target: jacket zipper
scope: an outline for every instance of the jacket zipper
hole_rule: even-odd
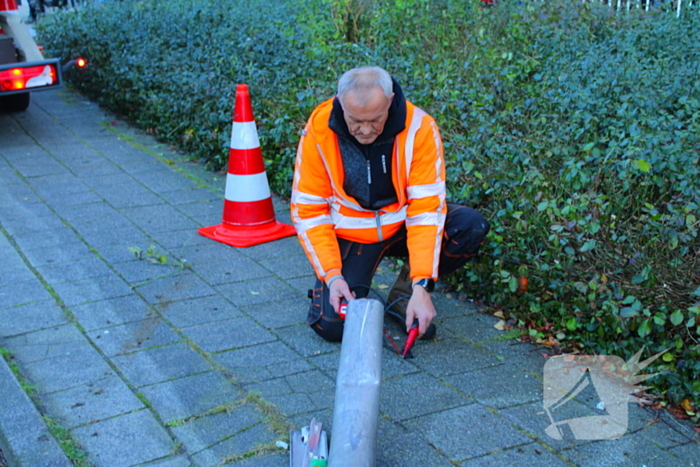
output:
[[[382,242],[383,240],[383,234],[381,226],[381,217],[379,211],[375,211],[375,216],[377,224],[378,236],[379,241]]]

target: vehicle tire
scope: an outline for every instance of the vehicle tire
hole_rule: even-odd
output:
[[[30,92],[25,92],[27,93],[22,93],[9,95],[0,97],[0,109],[11,112],[19,112],[23,111],[27,109],[30,103]]]

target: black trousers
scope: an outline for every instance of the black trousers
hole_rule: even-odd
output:
[[[439,266],[439,277],[443,277],[463,266],[478,253],[479,248],[490,228],[489,223],[479,212],[469,207],[449,203],[446,217]],[[392,237],[382,242],[370,244],[358,243],[342,239],[338,239],[342,260],[342,275],[355,293],[357,298],[363,298],[367,296],[369,286],[379,264],[383,257],[408,257],[407,234],[405,225]],[[307,322],[318,335],[329,341],[341,341],[343,332],[344,321],[338,316],[329,301],[329,289],[322,280],[317,279],[311,294],[311,302]]]

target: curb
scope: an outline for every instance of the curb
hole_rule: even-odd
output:
[[[72,467],[72,463],[68,459],[47,427],[35,405],[21,387],[4,358],[0,357],[0,423],[0,448],[5,456],[9,467]]]

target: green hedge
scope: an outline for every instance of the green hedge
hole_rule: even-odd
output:
[[[93,99],[219,170],[226,164],[234,86],[249,83],[272,190],[288,197],[295,149],[301,127],[315,105],[332,94],[338,76],[349,67],[371,63],[386,67],[402,84],[408,97],[438,119],[446,148],[450,199],[478,207],[494,226],[481,258],[449,280],[456,289],[504,310],[510,324],[526,328],[530,338],[565,350],[613,354],[628,358],[644,345],[648,354],[670,349],[649,368],[661,374],[650,381],[670,402],[700,405],[700,241],[698,237],[700,193],[700,92],[700,15],[680,17],[657,11],[618,12],[602,4],[560,1],[481,8],[479,2],[448,0],[326,0],[292,1],[255,0],[238,4],[199,0],[124,2],[47,17],[37,26],[52,54],[66,57],[83,53],[90,61],[90,69],[70,74],[70,79]],[[527,292],[517,286],[523,276],[530,281]]]

